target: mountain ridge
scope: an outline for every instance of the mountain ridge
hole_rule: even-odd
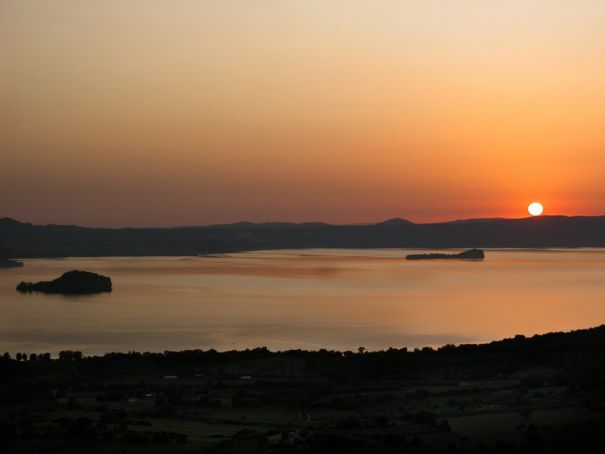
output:
[[[431,223],[415,223],[399,218],[395,218],[373,224],[330,224],[319,222],[292,223],[286,222],[270,222],[262,223],[242,222],[231,224],[198,226],[134,228],[100,228],[71,225],[36,225],[7,218],[0,218],[0,251],[7,258],[57,257],[72,256],[158,256],[195,255],[269,249],[318,248],[481,248],[516,247],[542,248],[551,247],[605,247],[605,216],[558,216],[519,218],[495,218],[459,220]]]

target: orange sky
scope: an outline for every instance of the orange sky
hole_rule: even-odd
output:
[[[398,216],[420,222],[472,217],[521,217],[532,199],[544,202],[547,214],[605,214],[605,2],[598,0],[536,0],[298,1],[164,1],[122,0],[52,1],[5,0],[0,3],[0,215],[38,223],[74,223],[95,226],[154,226],[278,220],[289,221],[370,222]]]

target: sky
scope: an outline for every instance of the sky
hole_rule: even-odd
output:
[[[114,227],[196,225],[242,221],[283,221],[372,222],[397,217],[423,222],[482,217],[525,217],[530,201],[542,201],[546,214],[605,214],[605,3],[601,0],[341,0],[267,1],[119,0],[55,1],[1,0],[0,5],[0,215],[30,222]]]

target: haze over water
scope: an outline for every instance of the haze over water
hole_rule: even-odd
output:
[[[266,346],[272,349],[340,349],[437,346],[449,343],[485,342],[521,333],[527,335],[599,325],[605,321],[605,250],[488,250],[486,261],[445,261],[405,262],[406,250],[384,249],[380,250],[299,250],[238,253],[217,257],[127,258],[82,258],[26,260],[25,268],[0,271],[0,298],[3,316],[0,320],[0,351],[57,352],[63,349],[79,349],[90,355],[112,351],[162,351],[194,348],[227,350]],[[115,290],[110,294],[76,297],[16,293],[17,282],[51,279],[71,269],[85,269],[111,276]]]

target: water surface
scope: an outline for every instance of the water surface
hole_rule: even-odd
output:
[[[484,342],[521,333],[526,335],[600,325],[605,322],[605,250],[488,250],[486,261],[404,261],[405,254],[416,251],[381,249],[377,250],[295,250],[239,253],[216,257],[82,258],[25,260],[25,268],[0,270],[0,351],[57,352],[63,349],[78,349],[90,354],[111,351],[158,351],[194,348],[238,349],[261,346],[277,349],[341,349],[434,346],[449,343]],[[115,290],[110,294],[76,297],[17,293],[14,288],[19,281],[49,280],[72,268],[92,271],[111,276]]]

